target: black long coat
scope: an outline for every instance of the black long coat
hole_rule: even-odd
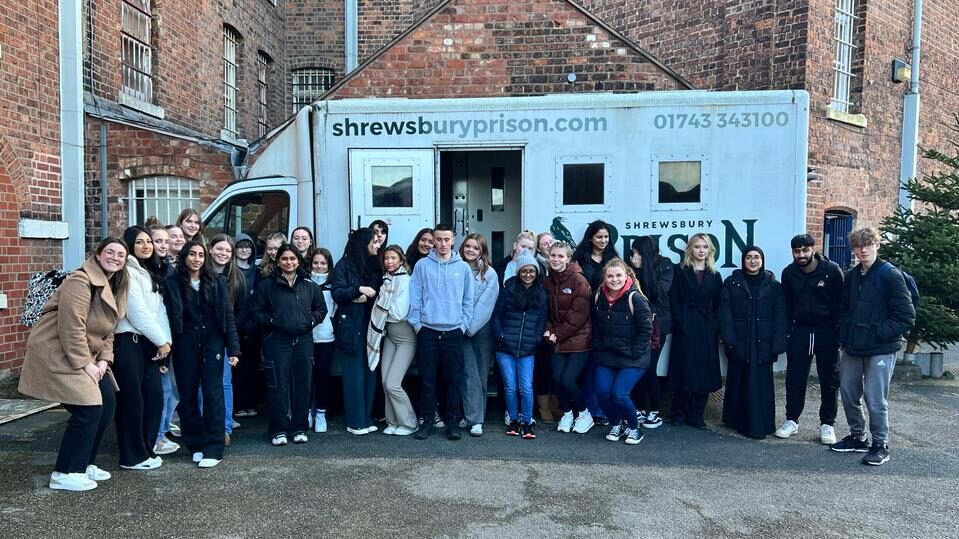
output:
[[[343,258],[335,264],[332,274],[331,287],[332,298],[337,305],[334,321],[336,348],[348,355],[365,357],[367,331],[375,298],[362,303],[352,302],[360,296],[359,287],[369,286],[378,292],[382,284],[382,275],[379,271],[364,277],[349,259]]]
[[[781,285],[770,272],[766,272],[759,287],[756,297],[752,295],[742,270],[737,270],[726,279],[721,293],[719,314],[721,335],[723,339],[727,358],[731,361],[767,363],[774,362],[786,349],[787,319],[784,293]]]
[[[670,293],[670,304],[672,315],[672,342],[669,358],[668,378],[670,389],[702,394],[713,392],[722,387],[718,345],[719,326],[718,321],[718,309],[720,292],[722,288],[722,278],[718,273],[704,272],[702,285],[698,281],[693,268],[676,265],[673,272],[674,278]]]

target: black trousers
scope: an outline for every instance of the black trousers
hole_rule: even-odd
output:
[[[697,393],[677,390],[673,392],[672,408],[673,420],[677,419],[684,420],[691,424],[701,423],[704,422],[704,416],[709,394]]]
[[[192,329],[174,337],[174,371],[180,395],[180,400],[177,409],[179,415],[183,441],[191,452],[202,452],[205,458],[222,459],[224,451],[225,423],[225,409],[223,384],[224,354],[225,345],[223,337],[214,331]],[[200,389],[203,393],[202,412],[198,400]]]
[[[234,396],[234,412],[242,410],[255,410],[259,404],[261,353],[259,335],[249,336],[240,336],[242,360],[233,368],[232,377]]]
[[[572,411],[575,407],[576,411],[581,411],[587,408],[583,398],[583,392],[578,383],[578,379],[589,360],[590,352],[559,353],[554,353],[552,357],[552,370],[554,386],[560,405],[564,412]]]
[[[534,395],[548,395],[554,393],[553,386],[552,363],[552,347],[545,340],[541,340],[537,346],[534,353],[534,362],[533,383]]]
[[[115,417],[120,465],[132,466],[154,456],[153,450],[163,411],[163,393],[158,361],[151,359],[156,356],[157,348],[144,336],[128,332],[115,335],[114,344],[115,361],[112,369],[121,390],[116,397],[116,410]]]
[[[446,389],[446,415],[445,420],[448,427],[455,427],[462,417],[462,390],[464,383],[463,332],[458,329],[443,331],[422,327],[417,336],[417,358],[421,383],[420,402],[420,414],[426,421],[430,421],[435,412],[437,400],[437,391],[438,371],[442,371]]]
[[[302,433],[308,431],[308,420],[313,360],[313,344],[310,334],[294,337],[274,332],[265,336],[262,342],[269,414],[268,433],[272,436],[289,433],[294,434]]]
[[[88,465],[95,464],[96,458],[103,435],[114,414],[115,406],[115,394],[113,384],[105,377],[98,383],[102,399],[102,405],[87,406],[64,404],[64,408],[70,413],[70,418],[67,422],[59,450],[55,471],[62,473],[84,473]]]
[[[313,344],[313,371],[312,390],[314,406],[316,410],[324,411],[328,409],[331,401],[330,394],[330,370],[335,348],[335,342],[322,342]]]
[[[837,416],[840,375],[839,364],[838,341],[832,328],[816,329],[795,327],[790,333],[787,343],[786,404],[786,418],[798,422],[804,408],[808,381],[813,356],[815,356],[820,388],[820,401],[819,418],[821,424],[833,425]]]
[[[632,400],[640,410],[651,411],[660,411],[661,394],[659,377],[656,372],[658,363],[661,353],[661,347],[651,351],[649,367],[645,370],[642,377],[633,390],[632,395]]]

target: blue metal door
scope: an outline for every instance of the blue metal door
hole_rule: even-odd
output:
[[[852,231],[855,220],[854,216],[843,213],[833,213],[827,212],[825,215],[824,254],[831,260],[835,262],[843,269],[847,269],[851,266],[852,260],[851,249],[848,242],[848,234]]]

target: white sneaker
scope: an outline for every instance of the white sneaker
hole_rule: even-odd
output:
[[[272,438],[271,443],[274,446],[283,446],[287,445],[288,441],[286,434],[282,433],[276,435]]]
[[[407,436],[415,433],[419,429],[402,426],[398,426],[395,430],[394,435],[399,436]]]
[[[347,427],[346,429],[350,434],[357,435],[365,435],[370,433],[370,431],[366,428],[352,429],[354,428]]]
[[[231,418],[231,429],[236,429],[241,427],[241,424],[234,419]]]
[[[470,429],[470,435],[475,437],[479,437],[483,435],[483,428],[482,424],[474,424]]]
[[[571,430],[574,424],[574,417],[572,411],[566,411],[563,415],[558,423],[557,427],[557,431],[567,433],[571,432]]]
[[[72,473],[66,474],[54,471],[51,475],[49,483],[49,488],[57,490],[78,491],[86,491],[94,489],[98,486],[97,482],[91,479],[84,473]]]
[[[194,452],[192,456],[192,461],[195,463],[199,463],[204,457],[202,452]]]
[[[822,444],[827,445],[831,445],[837,443],[835,432],[833,426],[826,424],[822,424],[820,427],[820,439]]]
[[[90,480],[97,481],[103,481],[111,479],[112,475],[108,472],[99,468],[95,465],[90,464],[86,469],[86,475]]]
[[[593,418],[588,410],[584,410],[576,417],[573,428],[573,432],[584,434],[588,432],[595,424]]]
[[[798,423],[792,420],[787,420],[775,431],[774,435],[779,438],[787,439],[798,432]]]
[[[307,443],[308,441],[308,436],[304,433],[298,433],[293,436],[293,442],[298,444]]]
[[[174,453],[180,449],[180,445],[176,443],[171,441],[164,436],[156,443],[154,449],[154,453],[158,455],[166,455]]]
[[[214,467],[220,463],[222,459],[204,458],[198,462],[198,468],[210,468]]]
[[[505,426],[509,426],[511,422],[511,419],[508,412],[504,412],[504,424]]]
[[[314,417],[313,413],[312,413],[308,411],[308,428],[312,429],[313,425],[313,421]]]
[[[327,422],[325,416],[325,412],[321,411],[317,411],[314,418],[312,427],[315,433],[323,433],[327,432]]]
[[[382,434],[387,435],[393,435],[396,433],[397,427],[391,424],[390,424],[383,430]]]
[[[133,465],[120,465],[121,468],[129,470],[150,470],[158,468],[162,465],[162,460],[160,456],[149,458],[137,464]]]

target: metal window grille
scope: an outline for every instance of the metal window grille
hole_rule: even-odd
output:
[[[258,113],[258,138],[265,136],[268,130],[268,74],[270,63],[270,58],[263,53],[258,53],[257,61],[258,73],[257,83],[259,108]]]
[[[152,24],[150,0],[124,0],[121,6],[121,60],[122,80],[121,91],[126,94],[137,99],[152,104],[153,94],[152,63],[152,49],[151,44]]]
[[[854,13],[854,0],[836,0],[835,17],[835,57],[833,61],[834,79],[833,97],[831,103],[833,109],[843,112],[849,112],[851,103],[850,92],[853,77],[852,68],[854,53],[856,47],[853,41],[853,34],[856,17]]]
[[[326,68],[307,68],[303,69],[294,70],[292,84],[292,109],[294,114],[304,106],[309,105],[330,88],[331,88],[334,82],[334,70]]]
[[[223,26],[223,54],[224,74],[223,78],[224,84],[224,131],[234,138],[238,138],[237,119],[237,47],[238,38],[237,34],[231,27]]]
[[[135,179],[129,182],[129,225],[141,224],[150,216],[155,216],[161,223],[168,224],[174,223],[181,211],[187,208],[199,209],[200,200],[199,191],[199,181],[190,179],[172,176],[154,176]]]

